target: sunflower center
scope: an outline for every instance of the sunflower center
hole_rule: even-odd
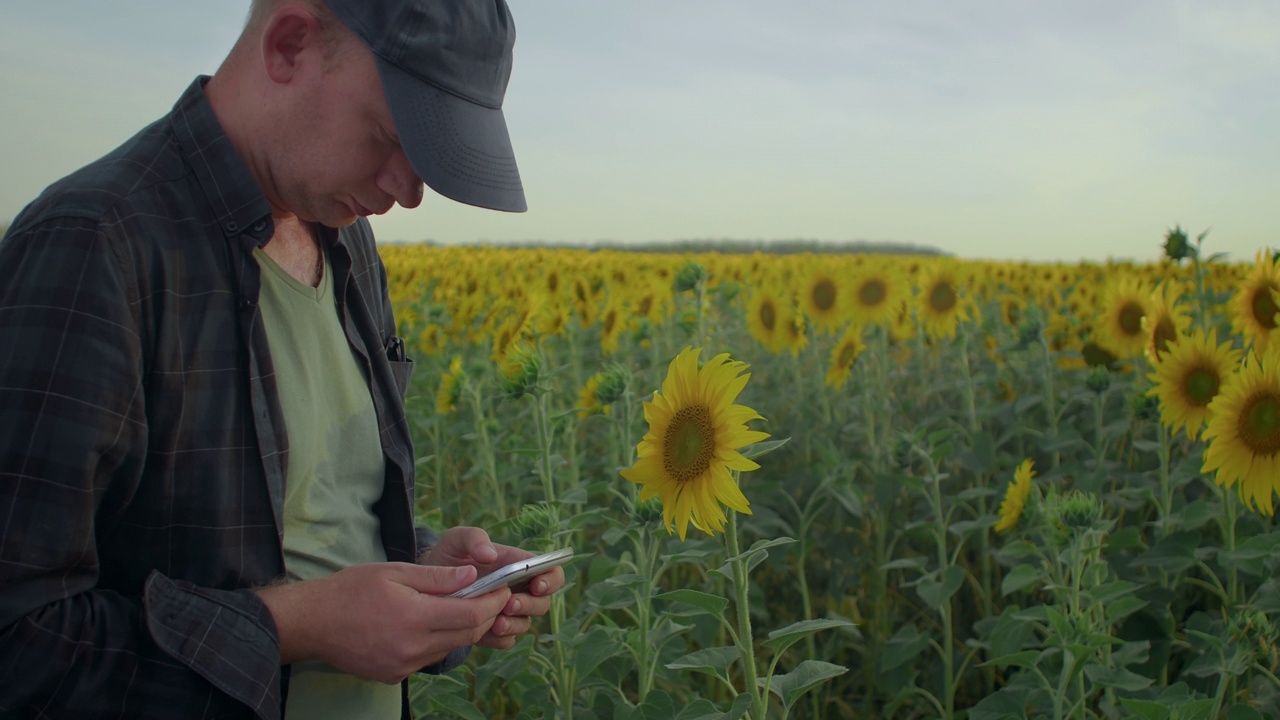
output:
[[[854,344],[850,342],[842,346],[838,358],[838,366],[844,368],[851,367],[857,356],[857,349]]]
[[[957,303],[957,296],[954,287],[948,282],[939,282],[932,287],[929,296],[929,304],[932,310],[939,313],[944,313],[949,311],[955,307]]]
[[[885,282],[879,279],[871,279],[861,285],[858,295],[859,301],[864,307],[875,307],[881,304],[887,298],[887,290]]]
[[[1140,335],[1142,332],[1142,319],[1144,315],[1144,311],[1141,304],[1134,302],[1128,302],[1121,306],[1117,315],[1117,324],[1122,333],[1131,337]]]
[[[766,300],[761,303],[759,310],[759,319],[764,328],[771,333],[776,326],[777,316],[775,307],[771,301]]]
[[[606,315],[603,324],[603,330],[605,334],[610,334],[613,330],[617,320],[617,314],[616,310],[610,310]]]
[[[1169,345],[1177,340],[1177,332],[1175,327],[1171,318],[1165,316],[1157,325],[1153,334],[1154,345],[1157,357],[1168,351]]]
[[[1253,295],[1252,302],[1252,311],[1255,319],[1263,328],[1270,330],[1278,327],[1275,317],[1279,309],[1272,298],[1273,287],[1267,286],[1257,290]]]
[[[811,293],[813,302],[816,308],[824,312],[829,311],[835,307],[837,294],[836,288],[834,282],[828,278],[823,278],[814,284]]]
[[[1253,395],[1245,402],[1239,416],[1238,432],[1241,440],[1254,456],[1270,456],[1280,452],[1280,395],[1269,392],[1264,392]]]
[[[1007,324],[1015,328],[1019,325],[1021,314],[1021,308],[1016,302],[1010,302],[1005,305],[1005,317]]]
[[[686,483],[698,477],[709,469],[715,450],[715,432],[710,411],[705,405],[690,405],[679,410],[675,413],[664,436],[663,449],[663,463],[666,473],[681,483]]]
[[[1199,407],[1205,407],[1217,396],[1220,385],[1220,379],[1218,374],[1215,370],[1204,367],[1197,367],[1192,369],[1186,374],[1183,384],[1186,399],[1193,405]]]

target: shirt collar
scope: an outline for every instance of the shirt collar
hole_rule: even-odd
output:
[[[271,207],[247,166],[226,135],[204,94],[204,86],[210,78],[200,75],[187,89],[176,103],[170,115],[174,136],[197,179],[210,208],[213,212],[224,235],[229,238],[245,235],[251,236],[259,246],[264,245],[272,236]]]

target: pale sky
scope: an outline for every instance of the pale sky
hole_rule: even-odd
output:
[[[700,238],[862,240],[927,245],[962,257],[1028,260],[1156,259],[1165,229],[1179,223],[1193,234],[1210,228],[1207,249],[1250,261],[1258,248],[1280,246],[1280,33],[1280,3],[1273,0],[981,0],[969,1],[771,0],[510,0],[518,31],[515,67],[504,106],[531,210],[521,215],[465,207],[432,193],[418,210],[397,209],[372,222],[381,241],[626,243]],[[102,155],[165,112],[196,75],[213,73],[240,30],[248,0],[45,0],[5,4],[0,20],[0,225],[55,179]]]

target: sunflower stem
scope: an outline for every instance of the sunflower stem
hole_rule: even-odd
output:
[[[736,642],[743,665],[744,673],[745,692],[749,693],[752,700],[750,716],[756,720],[765,720],[765,707],[760,692],[754,649],[749,606],[749,586],[746,559],[741,556],[737,527],[737,512],[727,508],[727,521],[725,534],[726,550],[732,560],[734,595],[738,628]],[[738,473],[734,472],[734,481],[738,480]]]
[[[1197,320],[1202,331],[1207,334],[1209,323],[1209,305],[1204,284],[1204,269],[1201,260],[1203,238],[1207,235],[1203,233],[1197,237],[1194,251],[1192,257],[1195,278],[1198,314]]]
[[[535,426],[540,451],[539,472],[542,477],[545,500],[552,513],[552,520],[549,532],[554,540],[554,534],[560,530],[560,508],[552,463],[553,430],[549,410],[549,393],[535,388],[532,395]],[[568,650],[563,642],[554,642],[553,647],[555,658],[555,671],[554,675],[555,693],[559,703],[563,720],[572,720],[576,681],[574,668],[568,656]],[[552,636],[558,635],[567,617],[564,593],[556,593],[550,599],[550,623]]]
[[[698,281],[695,287],[696,319],[696,338],[697,346],[701,347],[705,345],[704,303],[706,284],[705,277]]]
[[[483,404],[478,384],[469,381],[465,384],[480,445],[479,452],[480,458],[483,463],[484,478],[489,486],[489,494],[496,506],[494,510],[498,520],[506,519],[507,513],[505,495],[501,490],[497,474],[495,452],[488,428],[488,417]]]
[[[939,566],[938,572],[939,582],[947,576],[951,563],[947,547],[947,521],[941,491],[941,477],[935,460],[928,452],[917,451],[929,469],[930,503],[933,507],[935,521],[933,527]],[[939,651],[943,665],[943,699],[945,712],[944,717],[948,720],[954,717],[955,689],[957,679],[954,674],[954,655],[953,616],[951,599],[948,595],[938,608],[942,623],[943,638],[939,646]]]
[[[1042,378],[1044,399],[1049,427],[1049,440],[1056,445],[1058,440],[1058,416],[1056,404],[1056,392],[1053,380],[1053,360],[1047,338],[1041,332],[1040,343],[1042,351]],[[1055,469],[1059,466],[1060,458],[1060,451],[1054,450],[1051,454],[1050,469]]]
[[[1225,550],[1228,556],[1233,555],[1236,549],[1236,535],[1237,515],[1234,495],[1233,491],[1224,487],[1221,489],[1224,508],[1224,520],[1223,527]],[[1229,606],[1233,610],[1241,605],[1241,600],[1239,594],[1238,576],[1236,563],[1232,562],[1228,571],[1227,588],[1227,595]]]

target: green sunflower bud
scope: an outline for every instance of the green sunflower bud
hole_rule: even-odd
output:
[[[522,506],[514,520],[514,528],[524,540],[547,538],[555,528],[556,520],[555,515],[550,506],[544,502]]]
[[[540,380],[542,364],[542,356],[536,349],[525,343],[521,342],[512,346],[500,363],[498,369],[499,383],[503,393],[514,399],[532,392]]]
[[[648,500],[639,502],[634,509],[633,514],[636,520],[642,525],[657,524],[661,524],[663,520],[663,507],[660,498],[656,496]]]
[[[629,369],[617,363],[607,363],[600,374],[599,384],[595,393],[597,401],[602,405],[609,405],[621,399],[628,389],[632,375]]]
[[[1097,365],[1092,367],[1086,377],[1085,384],[1087,388],[1096,394],[1100,395],[1106,392],[1110,387],[1112,383],[1111,373],[1107,367],[1102,365]]]
[[[1045,325],[1043,316],[1039,308],[1033,305],[1024,308],[1020,315],[1018,325],[1019,343],[1023,345],[1036,344],[1041,341]]]
[[[1065,496],[1056,496],[1048,510],[1050,517],[1065,529],[1079,532],[1083,532],[1093,528],[1101,518],[1103,509],[1101,502],[1095,494],[1074,490]]]
[[[1143,393],[1136,393],[1131,396],[1129,404],[1130,413],[1134,420],[1150,422],[1156,420],[1159,416],[1159,399],[1156,397],[1150,397]]]
[[[675,276],[674,283],[674,289],[677,293],[689,291],[695,288],[706,279],[706,269],[699,263],[690,261],[678,270]]]
[[[1165,241],[1163,247],[1167,258],[1176,261],[1182,260],[1191,254],[1191,249],[1186,232],[1178,225],[1166,232]]]

